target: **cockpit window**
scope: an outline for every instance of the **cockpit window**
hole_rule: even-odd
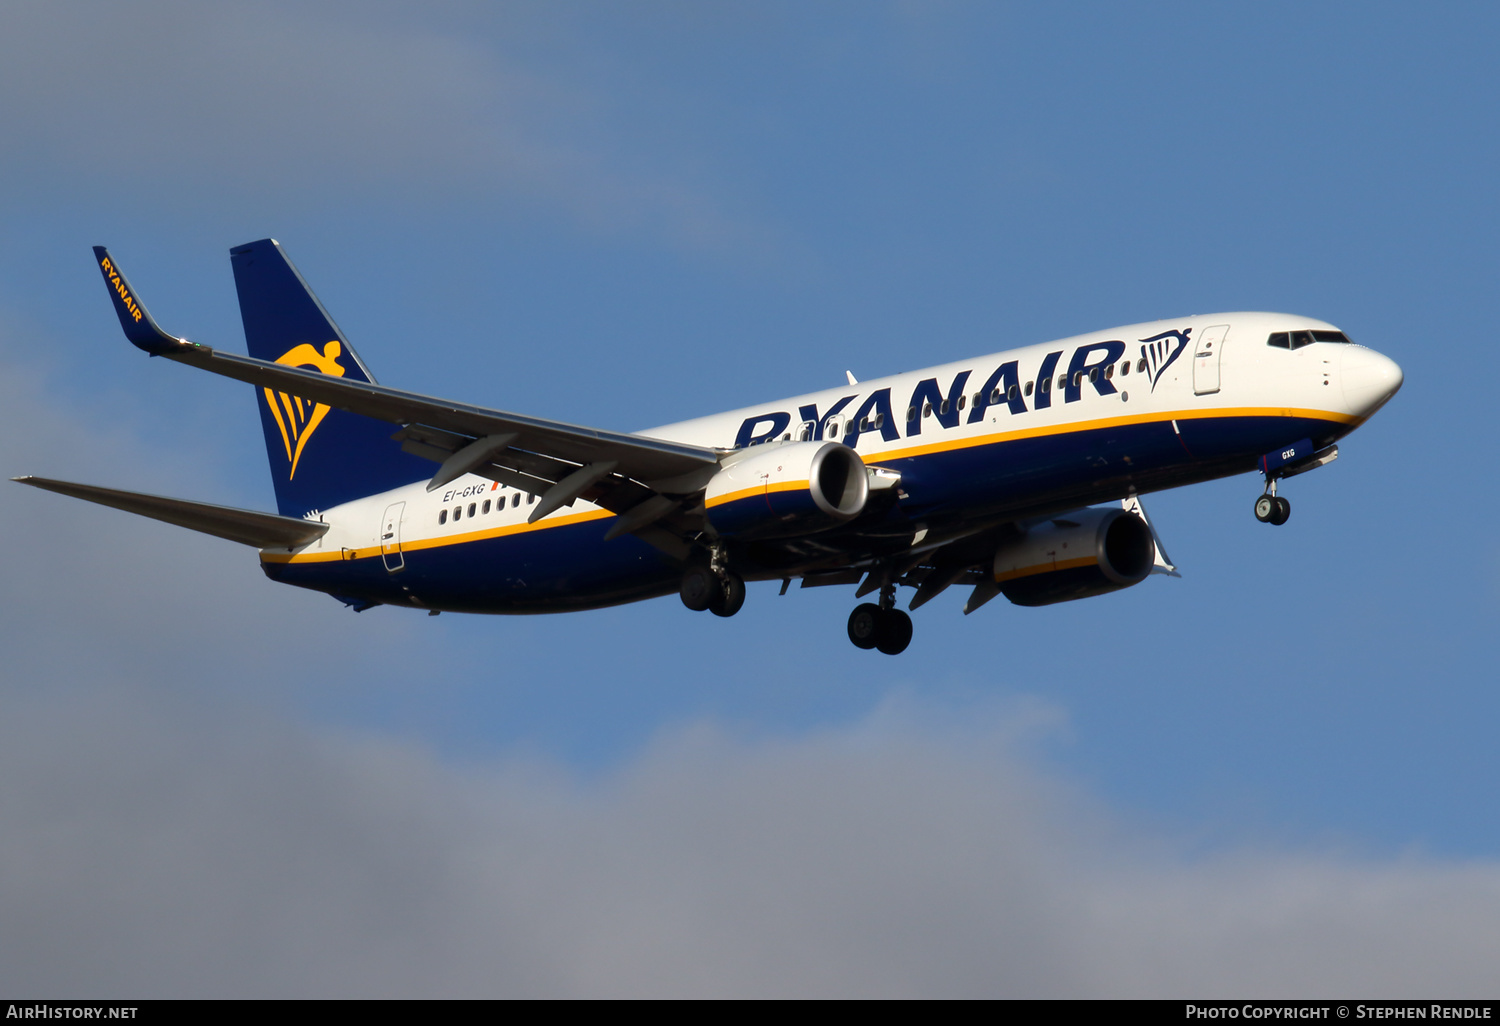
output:
[[[1348,344],[1350,341],[1344,333],[1338,331],[1321,330],[1270,333],[1267,345],[1274,347],[1295,350],[1317,342],[1342,343]]]

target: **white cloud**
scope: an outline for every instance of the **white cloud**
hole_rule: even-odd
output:
[[[133,995],[1177,995],[1482,995],[1492,987],[1491,953],[1500,937],[1500,868],[1252,851],[1189,862],[1119,826],[1014,756],[1003,715],[979,729],[935,726],[897,702],[866,723],[793,741],[738,742],[706,726],[667,735],[636,763],[600,784],[581,785],[527,764],[458,771],[401,742],[320,736],[270,721],[247,723],[174,711],[127,682],[106,681],[57,699],[12,703],[0,745],[0,986],[15,992]]]
[[[126,5],[74,2],[8,4],[0,16],[0,133],[7,141],[0,170],[83,181],[131,202],[178,204],[196,195],[241,206],[257,194],[325,205],[363,192],[367,206],[398,196],[402,209],[464,196],[471,203],[556,209],[597,230],[650,229],[689,249],[769,246],[772,232],[730,212],[690,167],[701,161],[689,139],[643,152],[618,125],[626,102],[600,85],[524,59],[528,39],[554,45],[565,32],[541,31],[520,11],[497,7],[484,30],[466,29],[463,22],[377,5],[192,4],[168,0]]]

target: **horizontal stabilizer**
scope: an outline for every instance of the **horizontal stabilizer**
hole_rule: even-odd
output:
[[[203,533],[259,548],[294,548],[315,540],[328,531],[328,524],[261,512],[29,476],[11,479],[21,483],[137,514]]]

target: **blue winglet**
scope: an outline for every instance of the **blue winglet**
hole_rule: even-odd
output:
[[[166,333],[159,327],[140,301],[137,293],[130,286],[121,271],[104,246],[94,246],[93,251],[106,283],[126,337],[137,347],[153,355],[160,355],[180,350],[192,344]]]

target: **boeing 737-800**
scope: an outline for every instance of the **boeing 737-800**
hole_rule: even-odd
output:
[[[277,499],[277,515],[26,476],[16,480],[254,546],[271,579],[328,593],[359,612],[381,604],[438,612],[533,613],[581,610],[678,593],[688,608],[730,617],[742,607],[747,579],[858,587],[847,633],[856,646],[896,655],[911,641],[912,618],[896,607],[898,587],[911,587],[913,611],[955,583],[971,586],[965,614],[1000,594],[1023,607],[1073,600],[1132,586],[1155,572],[1176,574],[1138,501],[1144,493],[1256,470],[1265,482],[1253,508],[1259,521],[1282,525],[1291,512],[1277,482],[1334,460],[1338,441],[1376,412],[1403,383],[1398,365],[1317,319],[1273,313],[1224,313],[1131,325],[911,372],[822,391],[635,433],[617,432],[441,400],[379,385],[277,243],[269,238],[230,250],[249,356],[231,355],[160,330],[106,249],[94,250],[126,337],[141,350],[254,385]]]

